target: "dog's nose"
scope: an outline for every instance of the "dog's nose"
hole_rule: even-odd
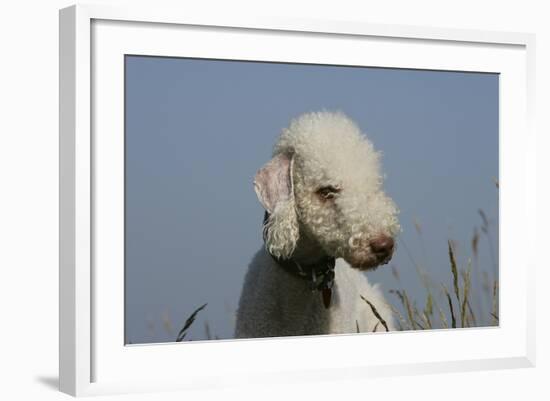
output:
[[[373,253],[379,258],[383,259],[388,257],[393,253],[394,245],[394,241],[391,237],[384,235],[377,237],[370,241],[370,246]]]

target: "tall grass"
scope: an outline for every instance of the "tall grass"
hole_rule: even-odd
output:
[[[423,269],[421,264],[413,256],[406,244],[400,241],[409,259],[415,268],[425,292],[424,299],[411,300],[404,288],[396,288],[389,290],[391,307],[399,330],[420,330],[437,328],[478,327],[494,326],[499,324],[499,295],[498,266],[495,255],[491,233],[491,224],[485,213],[479,209],[479,214],[482,220],[480,229],[487,240],[489,257],[492,265],[490,271],[482,270],[479,265],[480,235],[478,229],[474,230],[466,266],[460,266],[457,257],[458,249],[452,240],[447,241],[448,265],[448,281],[434,285],[433,280]],[[414,224],[422,246],[422,252],[425,262],[427,258],[422,237],[422,229],[419,222],[415,220]],[[392,273],[397,284],[402,285],[398,270],[392,265]]]

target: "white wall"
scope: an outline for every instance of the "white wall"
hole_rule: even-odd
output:
[[[0,271],[3,275],[0,281],[0,364],[1,392],[9,392],[2,399],[60,399],[65,397],[54,390],[57,378],[57,260],[58,122],[57,63],[58,51],[57,10],[71,1],[2,1],[0,31],[0,128]],[[263,1],[202,2],[200,7],[219,14],[226,10],[303,17],[434,26],[532,32],[537,34],[537,99],[539,142],[539,183],[549,182],[550,163],[544,153],[549,144],[549,77],[544,73],[550,71],[550,31],[544,1],[518,1],[510,2],[491,0],[431,1],[427,0],[401,1],[340,0],[328,2],[314,1],[269,0]],[[543,258],[537,273],[538,293],[538,367],[534,369],[380,379],[362,382],[328,383],[314,387],[298,385],[293,388],[247,389],[245,399],[252,399],[260,390],[264,399],[279,399],[294,390],[301,398],[336,399],[346,396],[366,398],[375,397],[462,400],[468,395],[480,399],[509,399],[540,399],[549,393],[544,381],[549,377],[550,358],[547,341],[549,325],[544,283],[550,280],[547,258]],[[548,225],[549,191],[540,185],[538,204],[541,217],[537,233],[524,233],[538,243],[539,253],[547,248],[543,226]],[[182,399],[182,394],[133,396],[129,399]],[[223,398],[243,397],[243,390],[229,390]],[[155,6],[193,2],[181,1],[154,1]],[[113,0],[96,3],[124,4],[132,1]],[[220,393],[206,393],[209,399],[219,399]]]

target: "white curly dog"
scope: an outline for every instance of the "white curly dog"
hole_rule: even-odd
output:
[[[400,229],[397,217],[398,211],[394,203],[384,192],[382,186],[383,179],[380,169],[380,155],[356,125],[344,114],[323,111],[305,114],[293,120],[288,128],[284,129],[274,148],[273,158],[256,173],[254,184],[256,194],[266,211],[263,230],[265,246],[254,256],[246,276],[237,313],[235,338],[246,338],[330,334],[381,331],[394,329],[392,313],[377,285],[370,285],[363,271],[375,268],[391,259],[394,248],[394,237]]]

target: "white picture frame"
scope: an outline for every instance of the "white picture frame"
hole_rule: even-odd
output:
[[[79,5],[60,10],[60,390],[76,396],[100,394],[204,388],[252,383],[270,383],[420,373],[535,366],[534,312],[534,249],[522,233],[535,231],[535,135],[532,125],[534,74],[534,36],[530,34],[367,24],[363,22],[296,20],[289,18],[266,18],[242,19],[234,16],[216,17],[150,8],[114,8],[106,6]],[[341,336],[204,342],[126,347],[120,330],[123,287],[120,273],[121,249],[121,176],[122,113],[121,65],[125,53],[203,57],[332,63],[394,67],[496,72],[501,74],[500,197],[501,320],[499,328]],[[330,45],[336,37],[342,45],[325,55],[318,48]],[[350,46],[366,46],[367,52],[350,53]],[[259,36],[271,46],[253,46]],[[190,37],[195,46],[181,46]],[[243,40],[248,46],[230,45]],[[392,349],[391,356],[379,350]],[[216,45],[224,34],[223,46]],[[284,355],[293,355],[292,364]],[[303,53],[305,43],[311,51]]]

